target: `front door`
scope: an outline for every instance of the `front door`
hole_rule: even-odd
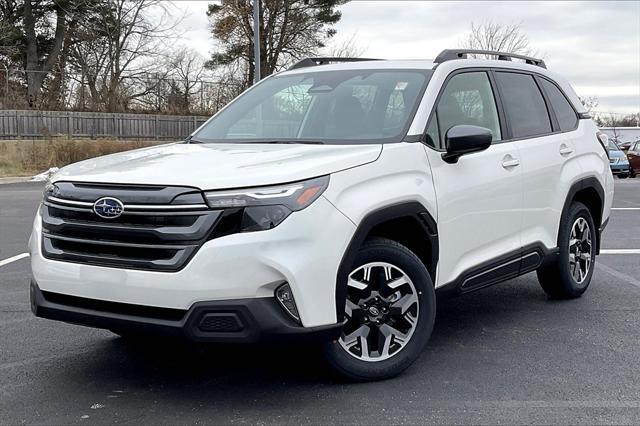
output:
[[[438,227],[440,250],[440,259],[438,267],[438,285],[443,285],[462,277],[471,278],[479,266],[491,264],[503,255],[517,253],[521,246],[520,233],[522,218],[522,189],[520,155],[514,143],[502,143],[502,132],[493,89],[487,71],[465,71],[450,78],[440,96],[436,110],[429,123],[428,136],[437,145],[444,146],[446,133],[453,126],[463,124],[485,127],[492,131],[494,138],[492,146],[481,152],[462,156],[455,165],[447,163],[441,159],[441,152],[425,147],[432,169],[438,207]],[[517,259],[513,265],[516,270],[519,266]]]

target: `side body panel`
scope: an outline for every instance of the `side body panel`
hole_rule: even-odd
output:
[[[572,184],[583,174],[576,154],[575,141],[584,136],[584,126],[572,132],[554,134],[515,142],[518,146],[522,157],[523,189],[523,211],[522,244],[526,245],[541,242],[549,249],[556,247],[560,220],[567,195]]]
[[[631,167],[636,173],[640,173],[640,142],[635,142],[637,143],[632,144],[628,152],[627,153],[627,157],[629,161]]]
[[[440,256],[436,286],[441,286],[454,280],[465,271],[492,259],[521,248],[520,233],[522,218],[522,184],[521,167],[503,167],[504,158],[519,159],[519,154],[515,144],[495,144],[483,152],[462,156],[456,164],[448,164],[442,160],[441,153],[428,148],[424,148],[431,164],[438,204],[438,227],[440,246]]]
[[[581,170],[580,175],[575,177],[575,181],[587,178],[593,178],[597,179],[604,191],[602,219],[601,223],[595,225],[599,226],[609,218],[613,201],[614,189],[614,182],[612,173],[609,164],[609,160],[605,151],[597,139],[596,134],[598,128],[592,120],[588,119],[581,119],[579,125],[578,132],[575,139],[576,157],[580,165]]]
[[[405,202],[417,202],[423,205],[434,220],[438,220],[437,213],[436,198],[431,170],[428,160],[424,152],[423,145],[419,143],[400,143],[385,145],[379,159],[375,162],[340,172],[331,176],[331,184],[324,194],[327,199],[357,225],[362,222],[363,218],[369,213],[384,207]]]

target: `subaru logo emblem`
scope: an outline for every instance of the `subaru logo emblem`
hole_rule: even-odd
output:
[[[93,211],[99,216],[106,219],[113,219],[118,217],[122,214],[124,210],[124,206],[122,202],[116,198],[108,197],[104,197],[99,199],[94,203],[93,207]]]

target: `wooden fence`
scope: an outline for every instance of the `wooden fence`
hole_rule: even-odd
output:
[[[86,138],[111,137],[121,139],[183,139],[206,121],[210,117],[196,116],[179,116],[112,113],[72,112],[20,110],[0,110],[0,139],[40,138],[52,136],[62,136]]]

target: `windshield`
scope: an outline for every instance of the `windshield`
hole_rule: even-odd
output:
[[[609,140],[608,143],[608,149],[611,151],[619,151],[620,149],[616,144],[616,143],[611,140]]]
[[[406,133],[432,71],[414,70],[341,70],[337,71],[320,71],[272,77],[260,83],[234,101],[193,135],[192,141],[205,143],[224,142],[249,143],[253,142],[286,143],[341,143],[345,144],[366,143],[400,142]]]

